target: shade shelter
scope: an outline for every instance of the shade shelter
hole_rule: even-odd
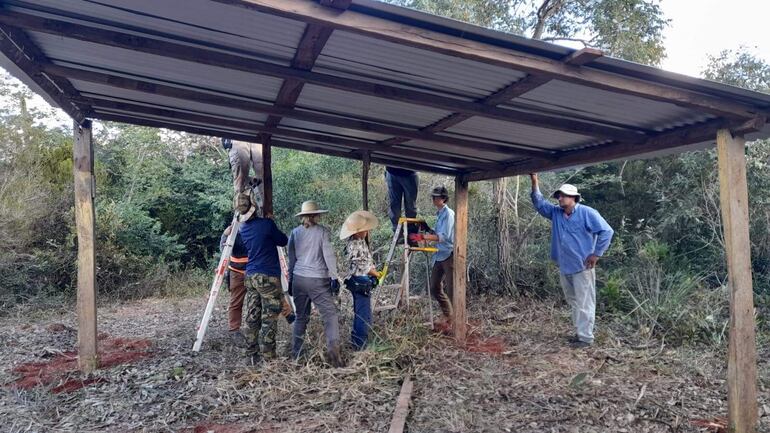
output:
[[[97,366],[93,236],[94,224],[93,146],[89,119],[109,120],[264,143],[266,208],[271,206],[270,148],[276,146],[364,161],[364,198],[370,162],[455,176],[456,225],[454,292],[456,338],[465,339],[465,308],[468,183],[524,173],[717,146],[731,298],[730,343],[728,369],[730,423],[739,431],[753,431],[756,420],[756,362],[744,145],[746,140],[770,136],[765,119],[770,110],[770,96],[611,58],[594,49],[575,50],[494,31],[369,0],[8,0],[0,2],[0,64],[53,104],[60,107],[75,120],[74,168],[79,249],[78,277],[79,359],[84,371]]]

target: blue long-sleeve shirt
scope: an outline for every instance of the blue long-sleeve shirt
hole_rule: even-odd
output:
[[[437,251],[432,258],[432,263],[434,263],[448,259],[453,252],[455,215],[454,211],[445,205],[442,209],[438,210],[437,215],[437,222],[434,230],[439,239],[436,244]]]
[[[286,246],[288,242],[287,236],[279,230],[274,221],[270,219],[257,217],[250,220],[243,224],[240,229],[240,234],[248,252],[248,262],[246,268],[246,275],[250,276],[257,273],[275,277],[280,277],[280,265],[277,250],[277,246]]]
[[[567,275],[577,273],[586,269],[585,262],[590,255],[602,256],[609,247],[614,231],[597,210],[585,205],[577,204],[568,219],[562,208],[547,201],[539,190],[531,193],[533,204],[538,213],[552,222],[551,257],[558,265],[561,273]]]

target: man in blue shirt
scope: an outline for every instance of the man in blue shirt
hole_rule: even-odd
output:
[[[280,231],[272,219],[259,217],[260,211],[255,189],[251,188],[236,195],[235,208],[240,213],[239,219],[242,223],[239,233],[248,252],[248,260],[246,265],[245,284],[247,291],[245,300],[246,316],[246,328],[244,332],[248,345],[246,349],[247,363],[255,366],[263,359],[268,360],[276,358],[276,337],[278,317],[282,310],[282,300],[283,294],[280,281],[280,268],[277,247],[287,245],[288,237]],[[258,334],[258,330],[262,341],[261,357]]]
[[[424,240],[435,242],[438,250],[432,257],[431,294],[438,303],[447,322],[451,322],[453,315],[451,300],[453,295],[453,253],[455,214],[446,204],[449,198],[447,189],[443,186],[433,188],[431,194],[433,203],[437,210],[437,221],[433,234],[415,234],[409,235],[409,240],[416,242]]]
[[[539,189],[537,173],[532,173],[531,177],[532,189],[531,198],[534,206],[538,213],[551,221],[552,228],[551,249],[551,258],[559,265],[561,285],[567,301],[571,308],[573,323],[576,329],[576,336],[568,338],[573,348],[587,348],[593,343],[594,337],[593,332],[595,320],[595,267],[599,259],[609,247],[614,231],[600,214],[593,208],[580,204],[581,196],[575,186],[567,184],[562,185],[553,195],[559,202],[558,206],[550,203],[545,199]]]

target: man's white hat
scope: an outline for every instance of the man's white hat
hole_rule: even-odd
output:
[[[568,184],[563,184],[558,190],[553,193],[552,197],[557,199],[557,194],[561,193],[564,195],[576,197],[576,201],[581,201],[581,196],[577,189],[574,185]]]
[[[294,216],[300,217],[301,216],[305,216],[321,214],[328,213],[328,210],[322,210],[316,201],[309,200],[302,203],[301,207],[301,211]]]

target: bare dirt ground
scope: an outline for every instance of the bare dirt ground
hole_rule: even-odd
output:
[[[596,347],[580,351],[571,350],[563,338],[570,333],[567,310],[562,305],[526,300],[500,302],[497,298],[469,299],[472,333],[468,347],[461,347],[424,325],[424,305],[415,305],[408,311],[381,314],[377,319],[374,341],[367,352],[347,354],[348,366],[337,370],[325,365],[320,352],[322,341],[319,319],[313,320],[309,331],[315,352],[306,360],[297,363],[284,358],[258,368],[245,367],[240,350],[230,345],[226,332],[225,291],[200,354],[190,351],[205,299],[153,299],[103,306],[99,309],[100,346],[104,368],[85,378],[75,372],[76,320],[71,307],[49,310],[21,307],[0,319],[0,430],[12,432],[168,431],[233,433],[262,432],[387,432],[402,381],[408,374],[415,383],[406,425],[409,432],[724,432],[726,412],[725,349],[681,347],[675,348],[656,342],[642,344],[631,337],[619,335],[600,323]],[[770,431],[770,347],[760,347],[760,431]],[[350,295],[342,294],[343,334],[350,332]],[[286,352],[289,327],[281,322],[279,347]]]

